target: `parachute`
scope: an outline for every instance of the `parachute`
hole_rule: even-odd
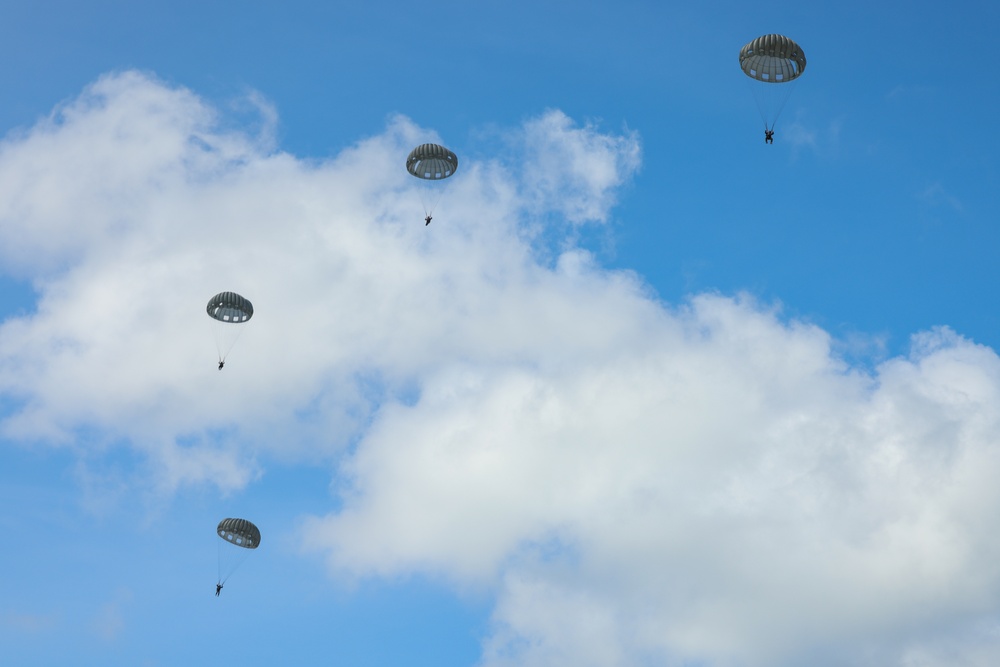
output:
[[[219,537],[236,546],[247,549],[255,549],[259,546],[261,539],[261,535],[258,527],[248,520],[236,518],[226,518],[219,522],[217,529],[217,533]]]
[[[218,584],[224,584],[227,580],[244,561],[248,555],[260,545],[261,535],[256,525],[246,519],[236,518],[226,518],[219,522],[216,532],[223,542],[218,543]]]
[[[779,34],[769,34],[756,38],[741,48],[739,60],[741,69],[750,81],[756,103],[766,130],[772,130],[796,82],[805,70],[806,62],[804,52],[798,44],[789,38]]]
[[[454,174],[458,165],[458,159],[455,153],[442,146],[435,144],[423,144],[413,149],[407,158],[406,165],[407,171],[412,175],[426,182],[421,189],[421,198],[428,225],[435,209],[448,183],[440,184],[434,182],[449,178]]]
[[[219,357],[220,370],[231,349],[243,331],[243,326],[252,318],[254,310],[251,302],[244,297],[234,292],[226,291],[213,296],[208,302],[206,309],[209,316],[212,320],[213,332]]]

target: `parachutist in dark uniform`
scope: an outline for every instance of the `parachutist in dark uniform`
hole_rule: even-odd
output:
[[[432,216],[428,215],[425,218],[425,226],[429,225],[432,219]]]
[[[216,592],[215,594],[217,597],[220,596],[221,591],[223,587],[223,584],[219,583],[218,582],[216,588]]]
[[[772,130],[767,130],[766,128],[765,133],[765,142],[768,144],[773,144],[773,137],[774,131]]]
[[[225,362],[220,360],[218,366],[218,370],[222,370]]]

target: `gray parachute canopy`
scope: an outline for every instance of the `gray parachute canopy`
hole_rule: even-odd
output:
[[[409,173],[416,177],[427,180],[441,180],[454,174],[458,165],[458,158],[453,152],[442,146],[435,144],[423,144],[413,149],[407,158],[406,167]]]
[[[242,323],[247,321],[253,316],[253,306],[249,300],[234,292],[221,292],[210,299],[207,305],[207,312],[210,317],[218,321],[228,323]]]
[[[219,537],[236,546],[251,549],[255,549],[259,546],[261,539],[261,535],[259,529],[251,522],[247,520],[238,518],[225,518],[218,524],[217,531]]]
[[[775,33],[756,38],[741,48],[739,57],[741,69],[748,77],[767,83],[784,83],[795,79],[802,74],[806,66],[806,60],[803,50],[790,38]]]

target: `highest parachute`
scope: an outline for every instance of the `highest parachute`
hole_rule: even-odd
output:
[[[739,57],[740,66],[745,75],[753,80],[751,84],[756,102],[765,126],[765,131],[773,131],[774,125],[786,102],[793,86],[789,85],[798,80],[806,68],[806,59],[803,49],[793,40],[780,34],[770,34],[758,37],[742,47]]]

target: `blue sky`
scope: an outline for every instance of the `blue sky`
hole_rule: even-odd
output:
[[[1000,303],[997,285],[1000,79],[989,70],[1000,9],[989,3],[766,7],[727,2],[679,7],[650,2],[87,3],[57,1],[0,10],[0,530],[0,645],[10,664],[178,665],[228,660],[266,664],[548,666],[995,665],[1000,657],[1000,490]],[[795,38],[809,60],[768,145],[737,55],[744,42],[772,31]],[[402,168],[408,150],[433,140],[457,152],[461,164],[426,229],[415,180]],[[244,293],[256,311],[220,373],[203,303],[223,289]],[[232,516],[254,520],[264,538],[216,599],[218,520]]]

